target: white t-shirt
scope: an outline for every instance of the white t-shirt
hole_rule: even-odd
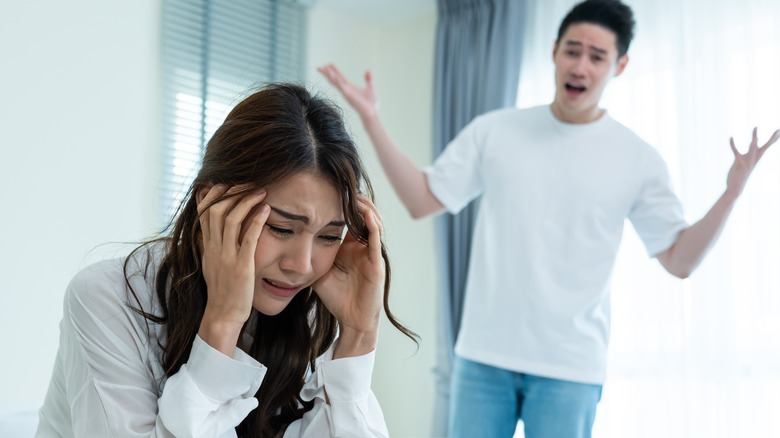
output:
[[[166,380],[161,363],[161,351],[157,343],[165,339],[165,326],[149,322],[130,308],[123,273],[123,258],[98,262],[82,271],[70,282],[64,301],[64,317],[61,323],[60,344],[49,389],[41,411],[37,437],[236,437],[235,428],[257,404],[254,396],[266,374],[267,368],[238,348],[232,359],[214,349],[198,337],[194,341],[188,361],[176,374]],[[332,345],[330,350],[317,361],[316,371],[308,375],[301,393],[304,400],[315,400],[314,408],[286,429],[284,437],[386,437],[388,433],[380,407],[370,388],[375,352],[357,357],[332,360]],[[150,253],[142,249],[131,261],[129,273],[138,272],[130,281],[145,311],[160,314],[153,282],[157,267],[156,262],[150,266],[148,280],[139,275]],[[159,258],[159,245],[153,252]],[[324,401],[326,388],[329,404]],[[131,297],[130,304],[137,306]]]
[[[609,280],[626,218],[630,219],[651,257],[672,246],[679,232],[687,227],[679,200],[672,190],[666,165],[656,150],[606,114],[591,124],[566,124],[555,118],[548,105],[534,108],[498,110],[478,117],[462,130],[430,168],[425,169],[430,190],[454,214],[482,194],[474,231],[462,322],[456,346],[458,356],[514,371],[586,383],[603,383],[610,322]]]

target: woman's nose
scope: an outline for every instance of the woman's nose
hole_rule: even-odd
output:
[[[280,261],[280,269],[283,271],[300,275],[310,274],[312,270],[312,243],[307,239],[298,239],[298,241],[287,250]]]

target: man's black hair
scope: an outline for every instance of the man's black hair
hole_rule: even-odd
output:
[[[618,53],[618,59],[626,54],[634,34],[635,21],[630,7],[618,0],[586,0],[573,7],[563,20],[559,28],[557,39],[558,43],[570,25],[581,23],[589,23],[601,26],[615,33]]]

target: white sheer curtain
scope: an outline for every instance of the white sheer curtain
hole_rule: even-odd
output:
[[[613,276],[612,331],[608,373],[594,431],[595,437],[711,437],[780,437],[780,146],[775,145],[759,164],[716,246],[691,278],[682,282],[666,274],[655,260],[649,260],[633,230],[628,225]],[[780,0],[628,0],[637,18],[637,35],[629,51],[630,61],[624,74],[612,82],[602,102],[612,115],[655,146],[667,161],[690,222],[702,217],[725,188],[725,178],[733,157],[727,141],[733,135],[740,150],[746,149],[753,126],[759,128],[759,139],[765,141],[780,124]],[[559,22],[576,0],[537,0],[530,10],[517,105],[522,107],[551,102],[554,88],[551,53]]]

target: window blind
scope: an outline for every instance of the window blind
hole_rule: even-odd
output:
[[[161,224],[165,225],[176,211],[198,169],[206,143],[234,105],[250,92],[268,82],[283,81],[302,82],[305,69],[306,11],[305,2],[300,0],[164,0],[162,14],[162,102],[163,146],[159,212]]]

